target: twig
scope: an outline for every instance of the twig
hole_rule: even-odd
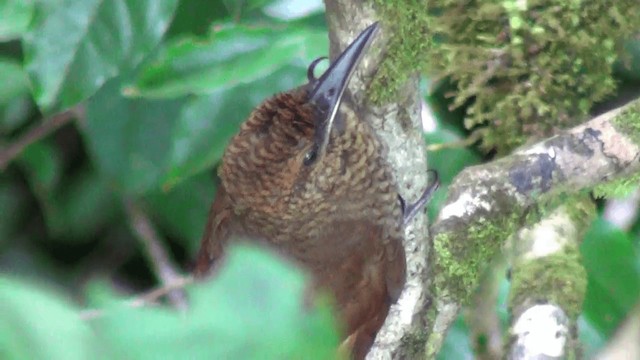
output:
[[[187,277],[183,277],[177,278],[175,282],[166,285],[152,290],[144,294],[135,297],[125,302],[125,305],[134,308],[149,306],[155,303],[157,299],[174,291],[182,289],[186,286],[193,283],[193,277],[189,276]],[[104,310],[100,309],[88,309],[80,312],[80,316],[82,320],[91,320],[99,317],[104,316]]]
[[[176,269],[175,265],[169,257],[163,243],[153,225],[151,221],[143,210],[132,200],[128,198],[124,200],[125,209],[130,223],[135,233],[143,245],[144,251],[153,269],[153,271],[162,284],[166,287],[177,282],[181,277]],[[186,296],[183,292],[176,289],[167,293],[169,301],[177,308],[181,310],[186,310],[187,306]]]
[[[0,150],[0,171],[4,171],[9,164],[18,156],[21,154],[23,150],[31,144],[45,137],[57,129],[77,118],[82,114],[82,109],[78,107],[56,114],[49,118],[45,119],[27,131],[28,132],[14,142],[5,147]]]
[[[482,136],[482,132],[475,131],[470,135],[463,139],[458,140],[444,143],[440,143],[432,144],[427,145],[427,151],[433,152],[448,149],[456,149],[469,147],[480,140]]]

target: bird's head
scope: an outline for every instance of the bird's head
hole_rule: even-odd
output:
[[[296,201],[313,199],[300,199],[301,196],[317,196],[317,192],[306,191],[311,187],[326,186],[332,182],[328,179],[340,164],[339,156],[344,156],[332,138],[346,126],[342,118],[347,109],[340,109],[349,81],[378,28],[378,23],[368,27],[332,62],[327,70],[317,79],[314,75],[314,68],[322,58],[315,61],[310,65],[307,73],[308,83],[290,91],[278,94],[264,102],[256,108],[231,142],[225,153],[220,173],[228,193],[238,205],[256,209],[263,206],[268,210],[282,211],[281,207]],[[353,142],[357,146],[358,139],[354,137]]]

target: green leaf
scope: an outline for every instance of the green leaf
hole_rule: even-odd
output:
[[[457,360],[470,359],[474,358],[473,351],[469,339],[469,331],[461,314],[456,320],[450,330],[447,332],[445,340],[441,349],[437,356],[437,359],[442,360]]]
[[[328,44],[326,33],[320,30],[297,27],[289,27],[282,29],[263,27],[254,27],[250,28],[239,25],[221,25],[205,39],[187,38],[170,42],[154,64],[144,69],[131,87],[127,89],[128,94],[150,97],[171,97],[189,94],[210,94],[218,90],[240,84],[246,84],[262,78],[290,64],[307,65],[315,58],[327,54]]]
[[[598,218],[589,229],[581,246],[581,250],[588,275],[588,283],[587,292],[584,304],[584,319],[606,338],[612,335],[620,322],[640,299],[640,271],[630,237],[602,218]]]
[[[169,160],[171,143],[175,126],[184,100],[151,101],[142,99],[127,99],[120,94],[120,82],[116,79],[105,85],[87,104],[86,125],[81,130],[92,156],[100,171],[120,190],[130,193],[142,193],[150,189],[158,188],[161,177],[165,174]]]
[[[241,1],[233,0],[222,0],[229,13],[235,18],[239,18],[242,14],[243,11],[249,11],[253,10],[258,9],[273,2],[275,0],[245,0]]]
[[[290,265],[261,250],[242,246],[230,249],[223,266],[212,281],[195,285],[189,289],[190,309],[183,315],[166,309],[156,308],[132,309],[126,306],[114,306],[106,308],[104,316],[93,321],[95,327],[114,351],[113,358],[142,359],[297,359],[323,359],[334,358],[338,342],[333,317],[328,307],[324,305],[316,306],[305,304],[305,278]]]
[[[579,316],[577,323],[578,331],[578,336],[582,347],[585,354],[594,354],[603,348],[606,344],[606,340],[605,335],[593,326],[592,322],[591,322],[585,318],[584,314]]]
[[[58,191],[53,198],[51,205],[46,213],[48,227],[52,235],[63,239],[76,241],[80,240],[90,242],[95,240],[94,236],[102,229],[108,226],[118,213],[120,205],[117,198],[108,185],[107,180],[91,169],[79,171],[72,179],[67,180],[65,186]]]
[[[0,179],[0,214],[3,214],[0,217],[0,254],[2,254],[5,245],[13,238],[14,232],[19,229],[20,222],[24,217],[25,211],[28,207],[27,192],[18,182],[10,181],[7,177]]]
[[[13,59],[0,57],[0,133],[7,133],[13,130],[25,122],[30,108],[30,91],[26,74],[24,72],[20,63]]]
[[[640,82],[640,37],[635,39],[632,39],[625,42],[622,53],[618,60],[614,66],[614,70],[616,71],[617,75],[628,81],[636,83]]]
[[[34,193],[42,195],[47,195],[53,192],[59,184],[63,169],[62,160],[56,148],[46,141],[40,141],[32,144],[25,149],[20,156],[19,161],[25,171],[29,181],[32,186]]]
[[[18,38],[24,34],[27,30],[30,22],[33,15],[34,7],[33,1],[29,0],[0,0],[0,41],[6,41]]]
[[[94,358],[101,353],[91,329],[87,324],[80,319],[78,311],[70,302],[54,292],[42,287],[4,276],[0,276],[0,313],[2,317],[0,324],[0,354],[3,359],[61,359],[65,360]]]
[[[306,72],[302,67],[287,66],[279,71],[248,85],[241,85],[217,91],[208,96],[197,97],[189,101],[182,110],[173,134],[171,145],[170,165],[167,176],[163,180],[164,186],[168,188],[175,185],[183,179],[210,167],[220,160],[230,139],[238,130],[240,125],[258,104],[278,92],[288,90],[303,83]]]
[[[213,174],[205,172],[187,179],[167,192],[156,191],[149,194],[146,199],[150,205],[149,211],[167,234],[184,241],[189,254],[194,254],[199,247],[202,234],[203,234],[210,206],[215,194],[216,186],[213,180]]]
[[[180,0],[172,22],[167,34],[169,38],[180,35],[188,34],[197,35],[204,35],[208,33],[212,23],[215,21],[221,21],[229,15],[222,1],[204,1]]]
[[[90,169],[79,169],[71,179],[62,179],[63,165],[58,150],[45,141],[41,141],[32,144],[20,155],[19,162],[26,175],[27,179],[37,198],[43,211],[48,232],[52,237],[67,240],[74,240],[93,241],[93,235],[104,226],[115,216],[118,205],[117,199],[109,187],[106,180]]]
[[[33,91],[36,101],[43,110],[50,112],[70,107],[94,94],[107,80],[118,75],[121,71],[133,68],[157,45],[168,26],[177,4],[177,0],[57,0],[44,3],[36,3],[37,14],[32,25],[32,29],[24,38],[25,64],[33,85]]]
[[[0,58],[0,104],[5,104],[19,96],[27,94],[29,90],[27,78],[19,62],[9,58]]]

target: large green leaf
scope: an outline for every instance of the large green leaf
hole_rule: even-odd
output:
[[[115,185],[121,190],[130,193],[141,193],[158,186],[161,178],[167,169],[174,129],[184,100],[153,101],[125,98],[120,93],[120,82],[116,79],[104,86],[87,104],[86,124],[82,128],[87,145],[100,171]]]
[[[334,358],[338,342],[332,315],[328,307],[310,305],[305,302],[305,278],[290,265],[261,250],[242,246],[230,249],[223,267],[210,282],[193,286],[189,291],[190,307],[185,315],[167,309],[153,308],[132,309],[126,306],[112,306],[105,309],[104,316],[92,321],[103,340],[113,349],[113,358],[142,359],[325,359]]]
[[[219,161],[229,140],[238,130],[240,125],[250,113],[252,109],[267,98],[278,92],[287,90],[299,85],[304,81],[306,72],[302,67],[288,66],[276,72],[247,85],[241,85],[216,91],[212,95],[196,97],[189,101],[182,110],[172,137],[169,170],[163,182],[166,187],[171,187],[183,179],[210,167]]]
[[[326,33],[320,30],[294,26],[274,28],[270,27],[246,27],[239,25],[218,25],[206,39],[190,38],[175,40],[169,43],[157,61],[143,70],[132,86],[127,89],[127,93],[153,97],[171,97],[189,94],[210,94],[219,90],[240,84],[246,84],[262,78],[289,64],[308,65],[314,58],[328,54],[328,41]]]
[[[32,0],[0,0],[0,41],[10,40],[19,37],[25,33],[33,15],[34,8],[34,4]]]
[[[621,231],[600,217],[592,225],[585,237],[581,250],[588,275],[588,286],[584,306],[584,317],[601,335],[608,338],[633,307],[640,299],[640,271],[631,240],[627,233]]]
[[[132,68],[141,61],[146,54],[157,45],[168,26],[177,4],[176,0],[56,0],[36,3],[37,13],[30,32],[24,39],[25,63],[33,85],[34,97],[41,108],[48,112],[72,106],[94,94],[107,80],[118,75],[121,70]]]
[[[54,292],[41,287],[23,282],[16,279],[0,276],[0,357],[5,360],[34,359],[69,360],[76,359],[81,360],[95,358],[97,354],[102,353],[99,349],[97,340],[94,336],[91,328],[78,317],[78,310],[70,302]]]

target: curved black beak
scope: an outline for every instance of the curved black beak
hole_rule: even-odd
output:
[[[315,130],[314,141],[314,153],[318,158],[323,155],[329,140],[332,127],[345,90],[350,79],[356,67],[359,63],[365,50],[373,39],[378,27],[378,23],[376,22],[365,29],[338,57],[330,66],[319,79],[315,81],[314,87],[311,91],[309,101],[314,104],[318,112],[318,118]]]

